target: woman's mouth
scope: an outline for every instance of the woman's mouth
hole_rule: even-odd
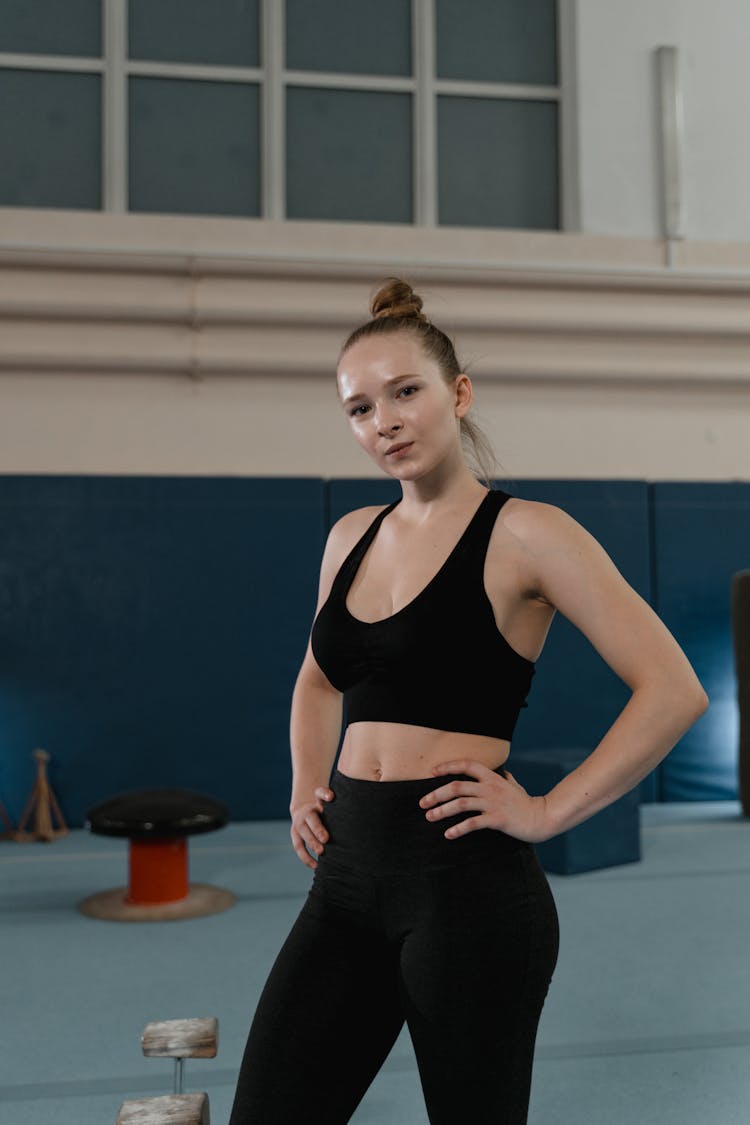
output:
[[[410,443],[400,443],[391,447],[385,454],[390,458],[398,458],[406,454],[410,449],[413,443],[409,442]]]

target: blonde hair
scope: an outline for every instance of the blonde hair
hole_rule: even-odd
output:
[[[409,332],[418,337],[426,355],[437,363],[446,382],[451,383],[465,370],[459,365],[453,344],[449,337],[422,313],[423,301],[407,281],[393,277],[385,280],[370,302],[371,319],[351,333],[341,349],[339,360],[351,346],[364,337],[399,332]],[[465,456],[473,473],[489,487],[498,473],[498,461],[490,441],[479,425],[471,417],[465,416],[460,419],[460,434]]]

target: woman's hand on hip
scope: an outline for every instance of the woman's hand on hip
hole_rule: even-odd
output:
[[[444,831],[445,838],[452,839],[482,828],[494,828],[529,843],[537,843],[549,839],[553,834],[548,827],[546,800],[545,796],[530,796],[507,770],[502,777],[480,762],[463,759],[441,763],[432,770],[438,778],[441,773],[462,773],[475,777],[477,781],[453,780],[425,795],[419,803],[429,821],[436,821],[469,811],[476,814]]]
[[[333,790],[326,787],[318,787],[315,791],[315,800],[304,802],[291,810],[292,822],[290,833],[294,849],[300,860],[307,866],[314,870],[318,867],[306,845],[318,856],[323,853],[323,845],[328,841],[328,833],[320,818],[325,802],[330,802],[334,796]]]

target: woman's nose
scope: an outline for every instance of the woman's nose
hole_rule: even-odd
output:
[[[387,414],[381,413],[378,417],[378,429],[382,436],[386,436],[398,432],[403,424],[398,419],[393,416],[392,411]]]

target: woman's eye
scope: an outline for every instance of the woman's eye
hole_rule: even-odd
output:
[[[350,412],[350,416],[353,417],[360,416],[360,412],[366,411],[369,408],[365,405],[361,405],[356,407]]]
[[[418,389],[417,387],[409,385],[404,387],[400,390],[399,394],[406,394],[408,398],[412,393],[417,391]]]

